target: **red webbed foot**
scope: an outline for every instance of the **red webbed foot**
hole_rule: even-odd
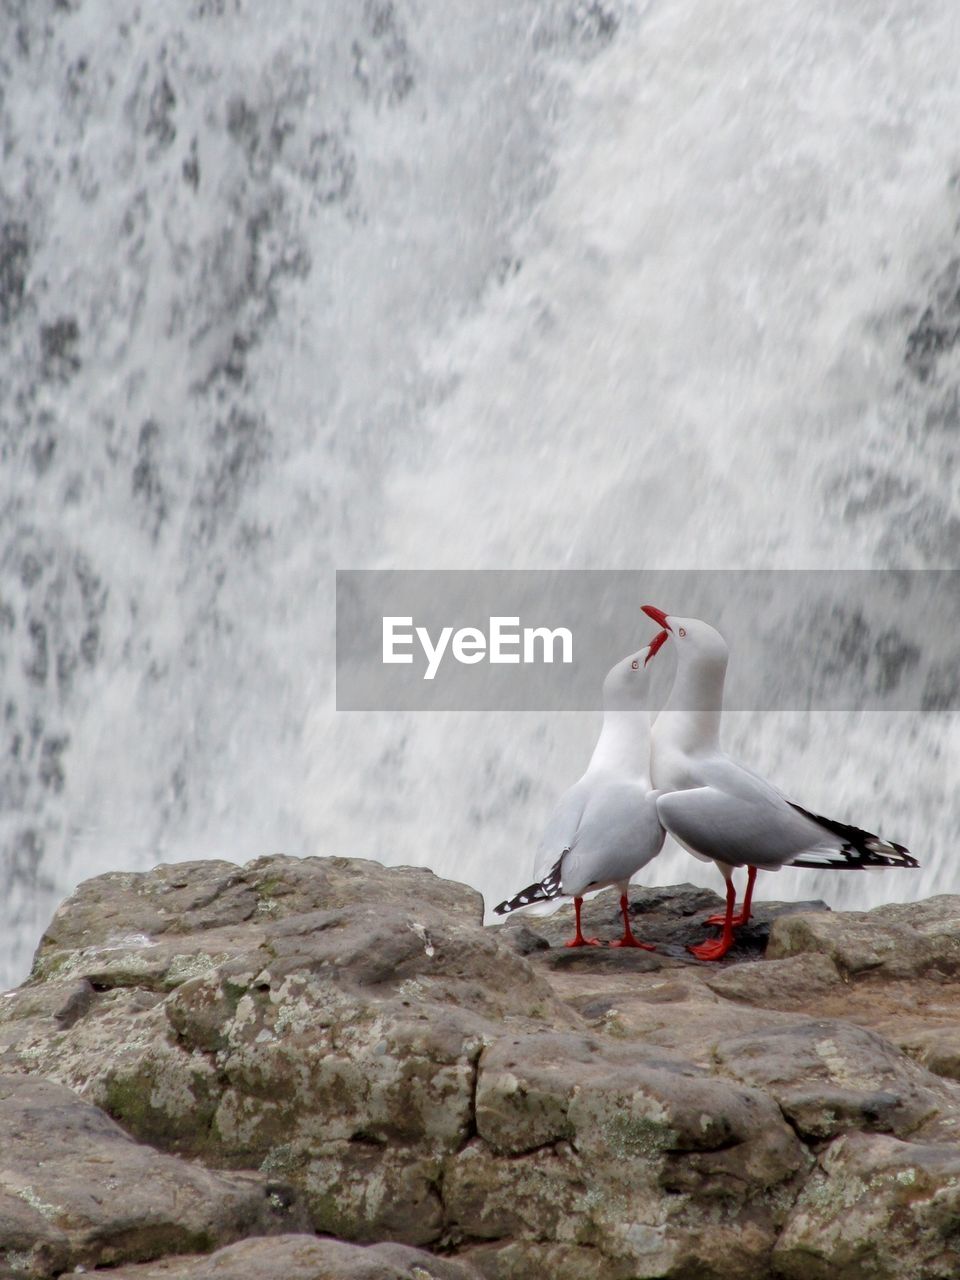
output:
[[[600,946],[600,939],[584,937],[581,926],[581,912],[583,900],[582,897],[575,897],[574,899],[576,930],[574,938],[564,944],[565,947],[570,948],[585,946]]]
[[[633,948],[654,951],[655,947],[651,944],[644,943],[637,939],[631,929],[628,898],[625,892],[620,898],[620,906],[623,922],[624,933],[621,938],[610,943],[610,947],[623,948]]]
[[[709,925],[723,926],[726,921],[725,913],[717,913],[706,918],[703,923]],[[738,915],[733,917],[731,921],[731,927],[741,927],[749,922],[750,916],[743,911]]]
[[[624,937],[611,942],[610,945],[613,948],[633,948],[642,949],[646,951],[656,951],[655,945],[645,943],[638,940],[631,934],[629,937]]]
[[[733,939],[722,939],[706,941],[700,944],[687,946],[687,950],[699,959],[705,961],[717,961],[727,954],[733,944]]]
[[[740,912],[737,916],[729,916],[729,926],[734,928],[746,925],[751,918],[752,897],[757,874],[757,867],[749,866],[745,895]],[[728,893],[728,912],[715,914],[708,917],[704,923],[711,925],[726,926],[728,922],[728,913],[733,911],[733,905],[730,901]]]

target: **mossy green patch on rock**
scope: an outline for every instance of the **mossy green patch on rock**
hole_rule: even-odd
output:
[[[211,1128],[218,1101],[215,1072],[207,1060],[199,1056],[187,1058],[161,1045],[147,1052],[134,1064],[116,1067],[92,1091],[105,1111],[141,1140],[168,1151],[213,1155]]]

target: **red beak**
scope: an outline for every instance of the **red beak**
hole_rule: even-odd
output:
[[[644,667],[653,658],[668,638],[668,634],[667,630],[661,630],[648,646],[648,654],[644,662]]]
[[[668,616],[663,610],[650,605],[641,606],[643,612],[662,628],[665,628],[668,632],[672,630],[668,621]]]

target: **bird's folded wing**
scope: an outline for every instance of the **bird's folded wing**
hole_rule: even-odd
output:
[[[838,850],[839,840],[819,827],[763,785],[754,788],[744,781],[738,788],[738,794],[713,786],[663,793],[657,800],[658,815],[667,831],[693,852],[736,866],[751,865],[770,869],[783,865],[802,853],[823,847],[825,855]]]
[[[584,809],[575,838],[563,860],[563,885],[566,893],[579,893],[594,884],[602,885],[624,881],[658,854],[665,836],[659,822],[654,797],[645,783],[612,782],[593,787]]]
[[[559,857],[576,843],[579,829],[590,794],[589,788],[582,779],[572,787],[562,796],[548,822],[539,846],[534,864],[533,879],[538,882],[547,876]]]

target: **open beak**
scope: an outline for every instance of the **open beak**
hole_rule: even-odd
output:
[[[653,658],[668,638],[668,631],[664,629],[660,631],[654,639],[649,643],[647,656],[644,662],[644,667]]]
[[[672,630],[668,621],[668,616],[663,610],[650,605],[641,606],[643,612],[655,622],[659,626],[669,632]]]

